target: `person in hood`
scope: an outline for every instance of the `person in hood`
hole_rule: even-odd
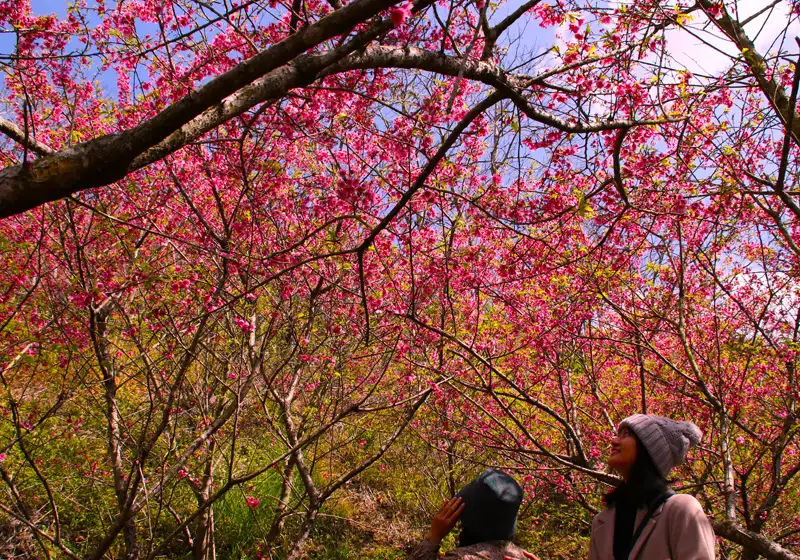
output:
[[[676,494],[669,489],[666,479],[672,469],[685,461],[687,451],[701,440],[702,433],[696,425],[687,421],[678,421],[654,415],[636,414],[625,419],[620,423],[616,436],[612,439],[608,465],[621,476],[623,482],[605,497],[606,508],[593,518],[589,560],[710,560],[715,558],[715,538],[713,530],[698,501],[690,495]]]
[[[536,558],[511,542],[516,532],[517,515],[523,498],[522,488],[511,476],[498,470],[488,469],[461,489],[455,497],[445,502],[434,517],[427,535],[409,554],[409,560],[480,560],[529,559]],[[440,557],[439,550],[441,541],[454,527],[461,520],[459,547]]]

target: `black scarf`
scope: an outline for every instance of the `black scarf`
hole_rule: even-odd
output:
[[[628,560],[628,556],[631,548],[631,540],[633,535],[635,522],[637,511],[636,507],[628,503],[617,503],[615,507],[615,520],[613,540],[613,552],[614,560]]]

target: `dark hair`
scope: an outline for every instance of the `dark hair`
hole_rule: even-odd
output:
[[[467,546],[480,542],[512,539],[516,531],[517,514],[523,498],[523,490],[511,476],[504,472],[493,469],[487,469],[474,480],[462,488],[457,495],[463,499],[464,508],[460,516],[461,528],[460,546]]]
[[[483,542],[484,539],[477,535],[468,528],[462,525],[458,547],[464,547]]]
[[[648,507],[670,489],[664,476],[660,474],[647,450],[638,437],[631,430],[631,435],[635,438],[637,456],[632,466],[627,480],[605,495],[603,501],[610,508],[616,504],[625,505],[637,509],[643,506]]]

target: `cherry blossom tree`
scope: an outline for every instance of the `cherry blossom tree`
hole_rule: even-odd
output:
[[[743,557],[797,558],[800,519],[796,514],[800,450],[797,439],[798,141],[796,55],[788,38],[761,53],[747,24],[784,4],[773,2],[757,15],[740,14],[737,2],[601,4],[590,2],[394,2],[380,0],[207,3],[143,0],[112,4],[78,2],[61,16],[35,14],[25,1],[0,2],[0,23],[15,45],[3,58],[4,106],[0,208],[4,272],[0,294],[3,403],[0,470],[5,496],[0,509],[44,556],[153,558],[184,542],[199,559],[216,555],[215,509],[235,499],[251,512],[269,511],[269,523],[258,530],[263,552],[300,556],[326,501],[377,463],[411,426],[448,459],[453,491],[453,460],[499,462],[522,475],[531,489],[574,503],[588,515],[600,507],[596,486],[615,481],[601,466],[606,434],[626,414],[643,411],[693,418],[707,433],[703,445],[675,482],[701,498],[728,555],[740,545]],[[730,63],[717,75],[698,75],[675,62],[668,36],[678,31],[724,42]],[[257,490],[262,480],[276,480],[280,495],[272,502]]]

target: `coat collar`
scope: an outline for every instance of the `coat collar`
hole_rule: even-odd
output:
[[[636,559],[641,549],[646,543],[650,535],[659,521],[659,519],[664,509],[664,504],[661,505],[653,514],[644,527],[641,533],[629,555],[629,559]],[[646,510],[641,510],[637,511],[636,524],[637,529],[646,514]]]
[[[596,545],[601,558],[613,559],[613,540],[615,512],[613,508],[604,510],[597,515],[594,522],[593,538],[596,539]],[[635,544],[629,555],[629,560],[635,560],[658,522],[663,512],[665,504],[662,504],[653,514],[645,526]],[[646,514],[646,510],[640,508],[637,512],[634,530],[636,530]]]

